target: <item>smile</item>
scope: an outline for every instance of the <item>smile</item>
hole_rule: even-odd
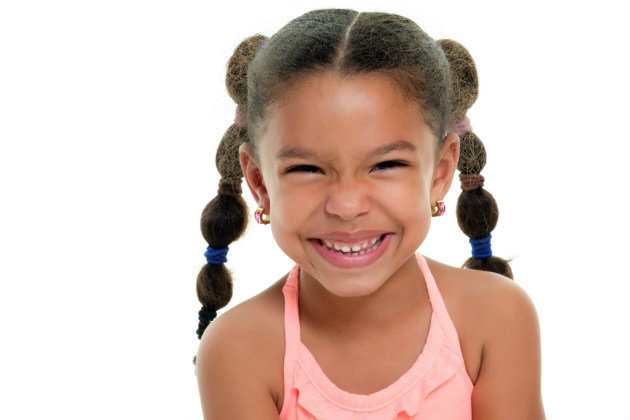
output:
[[[377,239],[367,241],[361,244],[355,244],[352,248],[345,246],[340,249],[334,249],[334,241],[332,250],[329,246],[331,241],[322,241],[321,239],[313,238],[308,240],[323,259],[330,264],[340,268],[356,268],[368,266],[372,264],[380,258],[389,248],[393,234],[391,233],[385,233]]]
[[[361,244],[357,244],[351,247],[346,245],[339,245],[333,241],[323,240],[319,239],[322,246],[330,251],[352,256],[362,255],[373,251],[380,245],[385,235],[385,233],[379,237],[376,237],[370,240],[367,240]]]

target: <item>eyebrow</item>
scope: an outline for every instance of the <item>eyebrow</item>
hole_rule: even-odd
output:
[[[414,152],[417,151],[417,147],[411,142],[404,140],[398,140],[398,141],[381,146],[375,149],[368,154],[367,157],[371,158],[383,155],[393,151],[402,150],[406,150]],[[313,158],[317,156],[315,152],[294,146],[286,146],[279,151],[276,155],[276,160],[281,160],[291,158],[301,158],[305,159],[309,158]]]

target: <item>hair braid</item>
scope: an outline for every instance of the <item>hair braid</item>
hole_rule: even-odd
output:
[[[498,206],[493,196],[483,188],[484,178],[480,173],[486,163],[486,152],[483,144],[476,134],[471,131],[467,131],[460,134],[460,155],[457,168],[460,172],[460,177],[462,191],[458,199],[456,212],[459,227],[471,240],[471,244],[476,240],[485,240],[489,245],[490,233],[496,226],[498,219]],[[466,112],[478,98],[478,77],[474,61],[468,51],[460,44],[452,40],[445,39],[437,41],[442,48],[451,65],[451,69],[453,85],[453,104],[451,110],[451,124],[459,122],[466,118]],[[485,258],[473,256],[466,260],[461,267],[499,273],[513,279],[513,274],[508,261],[491,255]]]
[[[201,231],[204,238],[211,247],[217,249],[226,247],[241,236],[245,231],[248,223],[246,202],[241,195],[242,172],[239,160],[239,147],[244,142],[249,141],[247,127],[239,116],[247,113],[247,68],[254,57],[264,36],[257,34],[242,41],[235,50],[227,65],[226,84],[228,93],[237,104],[237,117],[235,123],[231,124],[222,138],[217,149],[215,163],[221,177],[216,197],[205,206],[201,216]],[[200,340],[208,324],[216,317],[216,311],[228,304],[232,297],[232,273],[222,264],[207,263],[202,268],[197,277],[196,289],[198,298],[202,305],[199,315],[197,334]],[[192,363],[196,365],[196,355]]]
[[[448,129],[456,129],[478,96],[478,81],[474,63],[467,50],[453,40],[435,41],[414,22],[404,16],[380,12],[359,12],[349,9],[321,9],[310,11],[292,20],[267,40],[263,35],[257,34],[241,42],[228,62],[226,80],[228,92],[237,104],[237,118],[226,132],[217,149],[216,162],[221,178],[218,194],[204,209],[201,220],[202,235],[213,248],[224,247],[241,236],[247,227],[246,204],[239,192],[243,177],[237,152],[242,142],[249,141],[257,159],[257,138],[264,133],[271,105],[283,99],[293,83],[311,75],[329,71],[344,78],[376,73],[386,76],[399,85],[403,94],[418,103],[440,146]],[[461,135],[462,150],[458,164],[464,190],[458,200],[457,213],[459,226],[472,239],[484,239],[495,226],[498,216],[496,203],[490,194],[482,188],[483,178],[479,173],[485,163],[483,145],[472,132]],[[197,295],[204,308],[200,312],[199,337],[216,314],[216,310],[225,306],[232,297],[232,282],[230,273],[223,265],[206,264],[197,277]],[[495,257],[466,260],[464,267],[498,272],[513,277],[507,261]],[[264,40],[264,47],[257,53]]]

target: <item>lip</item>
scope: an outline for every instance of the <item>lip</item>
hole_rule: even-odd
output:
[[[387,250],[391,242],[392,233],[385,233],[384,239],[378,247],[374,251],[361,255],[353,256],[349,256],[336,252],[327,250],[322,244],[321,246],[319,239],[311,238],[309,241],[324,260],[337,267],[342,268],[358,268],[367,266],[373,263],[383,255]]]

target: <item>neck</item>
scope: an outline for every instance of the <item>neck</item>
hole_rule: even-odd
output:
[[[423,274],[416,257],[413,253],[385,282],[382,286],[369,295],[353,297],[340,297],[330,292],[304,270],[300,270],[299,289],[299,309],[301,322],[316,331],[322,331],[327,335],[345,339],[388,331],[398,325],[415,318],[430,304]]]

